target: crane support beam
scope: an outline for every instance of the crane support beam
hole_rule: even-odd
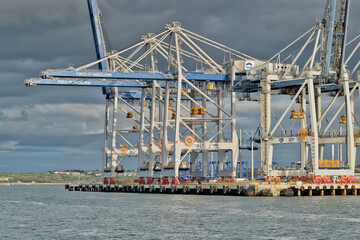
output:
[[[117,72],[88,71],[61,71],[49,72],[45,71],[42,75],[43,78],[82,78],[105,79],[121,79],[144,80],[161,80],[176,79],[175,75],[171,74],[154,73],[132,72],[125,73]],[[203,80],[208,81],[206,80],[215,81],[222,81],[229,82],[231,81],[228,75],[220,74],[204,74],[201,73],[197,74],[188,74],[186,77],[187,80],[197,80],[201,81]]]
[[[146,86],[146,83],[142,84],[136,81],[121,81],[124,80],[138,80],[149,81],[158,80],[163,81],[173,79],[176,77],[172,74],[164,75],[160,73],[129,73],[107,72],[94,72],[72,71],[60,71],[56,72],[53,72],[42,75],[42,78],[33,78],[25,80],[25,86],[48,85],[75,86],[109,87],[142,87]],[[216,74],[190,74],[186,76],[186,80],[203,81],[226,82],[231,82],[231,81],[228,75]]]
[[[271,90],[276,90],[290,88],[288,87],[296,88],[300,88],[304,80],[305,79],[297,79],[293,80],[286,80],[274,82],[271,83]],[[234,91],[237,92],[249,92],[247,93],[255,92],[259,92],[261,89],[260,83],[253,83],[247,80],[243,80],[245,81],[240,81],[239,84],[234,87]],[[338,84],[326,84],[321,86],[322,93],[323,92],[335,92],[343,88],[342,87],[342,86]],[[351,90],[356,84],[356,82],[352,81],[354,82],[349,82],[349,86]]]
[[[108,80],[102,81],[104,80],[83,79],[79,80],[65,79],[49,79],[36,78],[32,79],[27,79],[25,82],[26,86],[48,85],[67,86],[73,86],[94,87],[116,87],[135,88],[139,88],[146,87],[146,85],[141,85],[140,83],[133,81],[112,81]]]

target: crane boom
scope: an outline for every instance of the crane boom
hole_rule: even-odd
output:
[[[335,71],[338,79],[341,79],[344,66],[345,46],[347,34],[349,13],[350,0],[328,0],[328,4],[326,9],[322,23],[324,24],[324,28],[323,37],[325,44],[322,52],[325,53],[323,65],[323,74],[326,78],[330,75],[330,71]]]
[[[95,46],[96,53],[97,55],[97,59],[101,59],[105,57],[106,50],[104,38],[102,28],[101,26],[100,11],[98,7],[97,2],[96,0],[88,0],[88,5],[89,13],[92,29]],[[106,70],[107,68],[106,63],[107,62],[103,61],[98,63],[100,71],[101,70]]]

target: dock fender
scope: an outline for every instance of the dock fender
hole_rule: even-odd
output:
[[[255,193],[254,189],[250,188],[247,188],[243,190],[243,195],[246,196],[254,196],[255,194]]]
[[[264,189],[260,191],[258,195],[261,196],[273,196],[273,194],[271,190],[272,189]]]
[[[242,187],[238,185],[237,188],[237,195],[240,195],[242,192],[243,188]]]
[[[223,186],[223,194],[227,194],[229,191],[229,186]]]
[[[294,196],[294,192],[293,189],[289,188],[285,189],[282,189],[280,192],[280,196],[284,196],[289,197]]]
[[[202,186],[198,185],[197,185],[196,189],[196,193],[199,193],[203,191],[203,190]]]
[[[216,186],[212,185],[210,187],[210,194],[216,193],[217,189]]]

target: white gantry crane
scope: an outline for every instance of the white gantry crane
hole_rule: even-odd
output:
[[[106,106],[104,140],[103,150],[104,154],[104,183],[114,183],[115,172],[123,172],[121,161],[124,157],[138,157],[138,170],[141,184],[159,182],[165,184],[179,184],[179,178],[205,179],[215,175],[216,177],[235,178],[240,146],[236,128],[236,93],[232,90],[235,83],[243,79],[248,65],[259,64],[263,62],[185,29],[177,22],[171,23],[157,34],[149,33],[142,37],[140,41],[120,51],[107,50],[98,8],[96,0],[88,0],[89,9],[98,60],[78,67],[43,71],[39,79],[29,79],[24,82],[29,86],[44,85],[79,86],[89,86],[102,87],[106,98]],[[124,123],[123,119],[129,119],[134,122],[133,126],[123,130]],[[209,161],[209,153],[214,154],[217,162]]]
[[[359,42],[349,55],[345,57],[345,47],[356,41],[358,37],[347,43],[347,38],[350,4],[350,0],[329,0],[327,4],[323,18],[319,20],[315,26],[282,50],[264,64],[253,68],[247,72],[246,80],[240,82],[235,86],[236,90],[251,95],[260,94],[261,120],[261,161],[264,174],[268,177],[290,176],[303,177],[310,173],[325,183],[330,181],[333,176],[353,176],[355,168],[356,150],[358,143],[359,132],[354,129],[360,127],[356,115],[354,100],[355,91],[359,88],[359,78],[354,74],[360,63],[355,63],[353,71],[349,69],[350,61],[359,47]],[[289,144],[297,144],[300,148],[300,156],[288,156],[289,161],[294,161],[293,168],[278,168],[273,161],[275,150],[280,151],[286,149]],[[290,95],[290,102],[283,98],[284,95]],[[305,43],[299,46],[301,39],[305,39]],[[301,62],[303,67],[299,67]]]

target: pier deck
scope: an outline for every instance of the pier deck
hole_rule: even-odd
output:
[[[322,196],[329,195],[333,196],[338,195],[359,195],[360,184],[315,184],[301,183],[297,182],[296,184],[282,183],[276,183],[272,184],[266,183],[255,183],[205,183],[199,184],[193,183],[189,183],[173,185],[165,185],[155,184],[141,185],[137,183],[107,184],[94,183],[78,184],[66,184],[65,189],[72,191],[101,192],[123,192],[146,193],[154,193],[187,194],[223,195],[246,196]]]

